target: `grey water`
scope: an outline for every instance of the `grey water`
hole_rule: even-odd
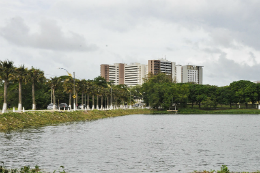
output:
[[[84,173],[109,172],[113,173],[120,172],[191,172],[195,170],[219,170],[223,164],[227,165],[230,171],[253,171],[260,170],[260,115],[129,115],[120,117],[103,119],[95,121],[74,123],[43,127],[36,129],[27,129],[20,132],[13,132],[9,134],[0,133],[0,161],[4,161],[6,167],[19,168],[26,165],[34,166],[38,165],[45,171],[52,172],[59,169],[60,166],[64,166],[66,171],[71,172]]]

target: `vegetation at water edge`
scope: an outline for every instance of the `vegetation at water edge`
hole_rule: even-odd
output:
[[[206,171],[208,170],[200,171],[195,171],[192,173],[260,173],[260,171],[256,170],[258,171],[252,172],[243,172],[245,171],[241,172],[231,172],[226,165],[222,165],[221,170],[214,170]]]
[[[31,112],[17,113],[10,113],[0,114],[0,132],[8,132],[12,130],[22,129],[27,128],[33,127],[37,127],[62,123],[80,121],[88,121],[100,119],[105,118],[120,116],[134,114],[146,114],[150,113],[150,110],[146,109],[130,109],[126,110],[122,109],[116,109],[118,110],[97,111],[99,110],[87,111],[44,111],[46,112],[40,111]]]
[[[31,168],[30,166],[24,166],[19,169],[15,168],[16,169],[10,169],[3,167],[5,166],[0,166],[0,173],[48,173],[40,169],[40,167],[36,165],[35,168]],[[63,171],[59,171],[57,172],[56,170],[52,172],[55,173],[66,173],[63,166],[60,166],[62,170]]]

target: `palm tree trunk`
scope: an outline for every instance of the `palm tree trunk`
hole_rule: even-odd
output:
[[[101,109],[103,109],[103,96],[101,96]]]
[[[71,91],[69,94],[69,105],[71,111]]]
[[[107,97],[107,110],[109,107],[109,97]]]
[[[56,108],[56,102],[55,93],[55,89],[53,87],[53,110],[57,109]]]
[[[5,80],[4,85],[4,103],[3,104],[2,113],[5,113],[7,109],[7,80]]]
[[[32,82],[32,99],[33,105],[32,106],[32,110],[36,110],[36,106],[35,97],[35,88],[34,79]]]
[[[92,110],[94,110],[94,95],[92,95]]]
[[[86,93],[85,95],[85,108],[86,106]]]
[[[98,94],[97,96],[97,102],[96,109],[99,109],[98,100]]]
[[[23,81],[19,80],[19,100],[18,107],[18,111],[22,111],[22,82]]]
[[[78,93],[76,91],[76,109],[78,106]]]
[[[87,96],[87,109],[89,109],[89,93]]]
[[[82,100],[81,98],[82,102],[82,109],[84,109],[83,102],[84,101],[83,98],[84,100],[83,95],[83,91],[82,93]]]

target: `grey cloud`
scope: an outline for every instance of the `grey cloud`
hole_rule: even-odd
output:
[[[246,64],[240,64],[232,60],[227,59],[225,53],[222,53],[219,57],[218,61],[214,61],[208,62],[204,64],[204,81],[209,84],[216,85],[218,84],[223,85],[229,85],[231,82],[241,80],[259,81],[260,79],[259,75],[260,71],[258,63],[253,65],[254,66],[250,66]]]
[[[198,28],[202,28],[207,31],[212,39],[210,44],[213,44],[224,47],[234,47],[233,41],[244,43],[244,45],[248,45],[257,49],[260,50],[260,36],[258,33],[260,29],[259,14],[260,16],[260,2],[253,0],[221,1],[210,0],[206,1],[188,1],[189,3],[185,1],[179,1],[163,0],[159,1],[153,0],[146,0],[142,1],[117,1],[108,6],[104,5],[79,4],[82,6],[72,5],[70,1],[58,3],[54,10],[60,17],[69,18],[81,17],[85,20],[94,22],[98,20],[100,25],[103,25],[106,29],[122,32],[130,30],[136,26],[136,25],[143,24],[148,21],[158,20],[173,24],[177,23],[182,25],[191,30]]]
[[[46,20],[41,22],[39,26],[40,30],[38,33],[31,33],[29,26],[27,26],[22,18],[18,17],[11,19],[8,24],[4,27],[0,29],[0,35],[10,42],[17,45],[22,46],[33,47],[43,49],[53,50],[68,51],[92,51],[97,49],[96,45],[87,44],[84,36],[77,34],[73,32],[65,33],[63,32],[61,27],[59,27],[56,21],[50,20]]]

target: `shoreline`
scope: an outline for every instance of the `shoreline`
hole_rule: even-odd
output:
[[[102,111],[97,110],[85,111],[52,111],[54,112],[46,111],[41,111],[16,113],[8,113],[0,114],[0,132],[5,132],[5,133],[17,130],[21,130],[27,128],[34,128],[46,126],[51,125],[56,125],[62,123],[82,121],[89,121],[101,119],[105,118],[121,116],[135,114],[150,114],[150,110],[148,109],[135,109],[127,110],[120,109],[116,110],[112,110]]]
[[[113,117],[135,114],[176,114],[175,112],[170,112],[166,110],[161,110],[139,109],[126,109],[128,110],[120,109],[115,110],[109,110],[103,111],[99,110],[79,111],[35,111],[21,112],[19,113],[15,112],[0,114],[0,132],[10,132],[16,130],[21,130],[27,128],[34,128],[46,126],[51,125],[56,125],[61,123],[81,121],[89,121],[106,118]],[[177,114],[220,114],[218,115],[229,114],[249,114],[256,115],[260,114],[260,110],[256,109],[215,109],[207,110],[195,108],[191,109],[192,108],[182,108],[184,109],[179,109]]]

